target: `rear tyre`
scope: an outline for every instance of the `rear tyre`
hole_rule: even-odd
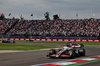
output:
[[[69,50],[70,58],[74,58],[75,56],[74,50]]]
[[[85,56],[85,52],[86,54],[85,49],[79,49],[83,51],[78,53],[82,56]]]

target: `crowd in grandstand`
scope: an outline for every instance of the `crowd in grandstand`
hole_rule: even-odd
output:
[[[69,19],[65,20],[48,20],[50,21],[44,20],[21,20],[17,21],[17,22],[14,27],[13,27],[5,34],[12,35],[25,35],[40,36],[78,36],[91,37],[89,36],[95,37],[99,36],[100,32],[100,19],[80,19],[76,20],[72,19],[67,20]],[[1,20],[0,23],[0,30],[1,34],[6,33],[4,32],[12,26],[10,25],[13,25],[16,21],[17,20],[9,19],[7,20]]]
[[[10,19],[3,19],[5,20],[0,20],[0,35],[6,33],[4,32],[8,30],[6,29],[10,29],[12,25],[15,25],[13,24],[17,21],[16,20]]]

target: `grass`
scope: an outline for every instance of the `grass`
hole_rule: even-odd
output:
[[[0,50],[35,50],[44,49],[55,48],[59,48],[59,46],[55,46],[41,45],[29,45],[15,44],[11,44],[7,43],[9,44],[5,43],[7,44],[3,43],[0,43]],[[22,41],[16,41],[16,43],[39,43],[52,44],[66,44],[68,42],[54,42],[50,41],[52,42],[40,41],[36,42]],[[100,45],[100,42],[75,42],[80,44],[81,44],[81,43],[85,45]]]
[[[75,42],[80,44],[81,44],[81,43],[85,45],[100,45],[100,42]]]
[[[31,42],[27,41],[22,41],[19,40],[15,42],[22,43],[40,43],[53,44],[67,44],[67,42],[66,42],[61,41],[63,42],[58,41],[60,42],[54,41],[56,42],[50,41],[36,41],[38,42],[29,41]],[[100,42],[75,42],[80,44],[81,44],[81,43],[85,45],[100,45]]]
[[[13,44],[4,44],[0,43],[0,50],[35,50],[44,49],[55,48],[59,48],[57,46],[53,46],[41,45],[25,45]]]

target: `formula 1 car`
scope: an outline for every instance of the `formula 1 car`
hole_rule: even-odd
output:
[[[79,44],[72,42],[67,43],[69,44],[65,44],[67,45],[62,48],[54,49],[50,49],[48,53],[47,52],[47,57],[54,58],[66,57],[75,58],[73,57],[85,56],[85,52],[84,45],[83,44]]]
[[[2,43],[15,43],[15,41],[7,40],[2,40]]]

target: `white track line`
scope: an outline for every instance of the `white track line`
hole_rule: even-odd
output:
[[[38,50],[0,50],[0,53],[7,53],[18,52],[22,52],[33,51],[40,51],[51,50],[49,49],[42,49]]]

